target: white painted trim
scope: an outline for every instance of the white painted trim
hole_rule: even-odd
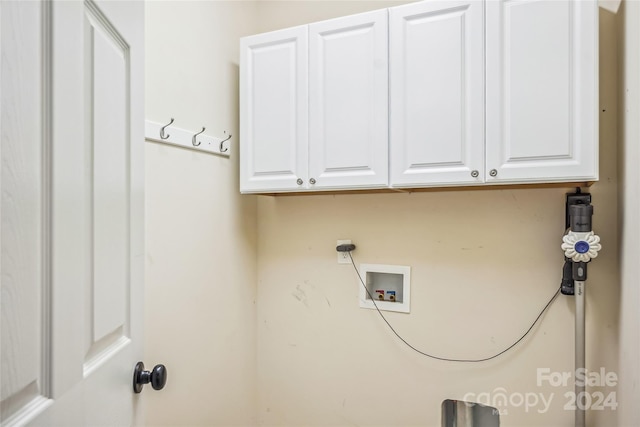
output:
[[[622,0],[598,0],[598,5],[599,7],[608,11],[612,13],[617,14],[621,4]]]
[[[123,349],[131,343],[131,339],[125,336],[121,336],[120,338],[106,348],[91,357],[83,366],[83,378],[86,378],[90,375],[111,358],[118,354]]]
[[[53,399],[49,399],[42,396],[36,396],[26,404],[18,411],[2,422],[2,427],[16,427],[23,426],[34,420],[39,415],[47,408],[53,404]]]
[[[192,138],[198,131],[192,131],[174,127],[173,125],[169,126],[165,129],[165,133],[169,134],[169,139],[160,139],[160,129],[167,124],[162,124],[145,120],[145,139],[149,141],[168,144],[205,152],[225,157],[229,157],[231,152],[231,140],[225,141],[222,145],[222,151],[220,148],[221,143],[226,138],[218,138],[207,135],[203,133],[197,136],[197,140],[201,144],[195,147],[192,143]]]

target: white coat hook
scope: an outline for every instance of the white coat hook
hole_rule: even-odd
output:
[[[192,145],[195,146],[199,146],[200,144],[199,140],[196,144],[196,139],[198,135],[202,134],[205,130],[205,127],[203,127],[201,131],[193,135],[192,140]]]
[[[164,126],[160,129],[160,139],[165,140],[169,138],[170,136],[170,134],[165,134],[165,129],[169,126],[174,122],[174,118],[171,118],[170,122]]]

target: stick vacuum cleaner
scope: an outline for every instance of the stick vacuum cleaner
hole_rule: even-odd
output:
[[[601,247],[599,236],[595,235],[592,229],[593,206],[591,204],[591,195],[587,193],[581,193],[579,189],[576,193],[567,194],[566,219],[568,231],[563,238],[563,242],[561,246],[565,256],[565,265],[563,269],[563,278],[561,288],[561,292],[566,295],[575,295],[575,373],[585,373],[585,284],[587,277],[587,263],[596,258]],[[576,410],[575,417],[575,427],[585,427],[586,394],[584,381],[577,380],[578,375],[574,375],[575,381]]]

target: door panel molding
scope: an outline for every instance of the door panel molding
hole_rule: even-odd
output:
[[[129,154],[131,149],[129,114],[130,96],[130,53],[128,44],[105,15],[91,1],[85,1],[85,14],[85,126],[87,149],[85,158],[86,206],[86,249],[88,253],[86,271],[86,326],[87,352],[83,372],[92,371],[86,367],[94,365],[94,355],[100,354],[103,361],[108,347],[120,348],[119,340],[129,334],[130,280],[130,254],[131,228],[129,215],[131,179]]]
[[[53,83],[52,79],[53,59],[52,28],[53,19],[51,1],[41,2],[42,54],[42,90],[41,94],[42,116],[42,164],[42,278],[42,346],[43,350],[42,359],[41,389],[44,397],[51,398],[53,369],[52,362],[52,337],[53,333],[52,316],[52,199],[53,192],[52,181],[52,136],[53,112],[52,95]]]
[[[111,36],[112,41],[118,45],[123,52],[129,52],[130,47],[123,36],[118,31],[115,27],[92,0],[85,0],[84,2],[86,14],[89,19],[93,18],[95,20],[95,24]]]
[[[2,48],[2,116],[0,122],[3,132],[1,174],[3,181],[2,217],[2,233],[0,237],[2,248],[2,355],[3,363],[0,411],[0,426],[22,425],[31,421],[52,404],[51,395],[52,372],[51,357],[52,326],[51,321],[52,304],[51,291],[51,124],[52,8],[50,2],[35,2],[27,6],[17,3],[0,4],[0,32],[10,37]],[[35,50],[39,55],[27,55]]]
[[[86,356],[83,366],[83,377],[86,378],[110,359],[118,355],[120,351],[130,344],[131,341],[128,337],[124,336],[122,328],[119,328],[93,344]]]

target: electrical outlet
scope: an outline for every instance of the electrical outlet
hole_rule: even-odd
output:
[[[348,252],[337,252],[337,262],[340,264],[351,264],[351,260]],[[353,242],[350,240],[337,240],[337,244],[336,246],[343,244],[350,244]]]

